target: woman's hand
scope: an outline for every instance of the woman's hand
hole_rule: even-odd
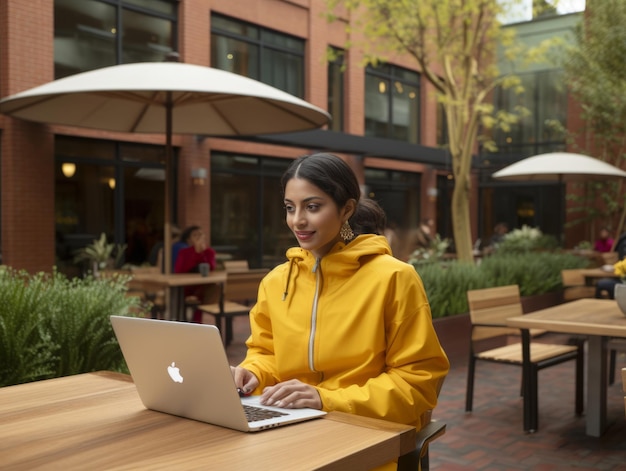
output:
[[[305,408],[322,409],[322,403],[317,389],[309,385],[297,380],[289,380],[272,386],[266,387],[263,392],[260,399],[260,403],[265,405],[277,407],[293,409],[298,408]]]
[[[255,389],[259,386],[259,381],[255,375],[248,370],[244,368],[240,367],[235,367],[231,366],[231,372],[233,376],[236,386],[243,394],[248,395]]]
[[[202,253],[207,247],[206,239],[204,233],[201,231],[195,231],[191,237],[191,245],[193,245],[197,253]]]

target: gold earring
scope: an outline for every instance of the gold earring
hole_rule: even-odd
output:
[[[354,233],[348,222],[349,221],[345,221],[342,226],[340,230],[340,237],[346,242],[354,238],[355,234]]]

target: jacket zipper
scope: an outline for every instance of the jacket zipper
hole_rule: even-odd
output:
[[[316,274],[315,293],[312,309],[311,318],[311,325],[309,341],[308,352],[309,367],[311,371],[316,372],[314,361],[314,342],[316,330],[317,312],[319,293],[320,276],[319,267],[320,260],[318,257],[312,271]]]

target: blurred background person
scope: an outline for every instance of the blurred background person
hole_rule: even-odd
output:
[[[605,253],[612,251],[613,246],[614,242],[613,238],[610,237],[610,234],[607,228],[602,228],[599,233],[599,235],[594,244],[594,250],[598,252]]]

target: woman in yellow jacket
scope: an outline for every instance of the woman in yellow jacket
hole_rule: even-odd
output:
[[[419,429],[422,413],[436,406],[438,386],[448,372],[449,363],[433,328],[429,304],[421,280],[413,267],[393,257],[385,237],[372,232],[382,233],[384,214],[378,205],[369,200],[360,201],[360,188],[355,175],[345,162],[332,154],[314,154],[296,159],[282,177],[286,221],[301,246],[287,250],[288,261],[272,270],[260,284],[257,303],[250,312],[251,331],[246,358],[233,372],[237,386],[247,393],[262,394],[261,403],[289,408],[311,407],[328,411],[340,411],[414,425]]]

